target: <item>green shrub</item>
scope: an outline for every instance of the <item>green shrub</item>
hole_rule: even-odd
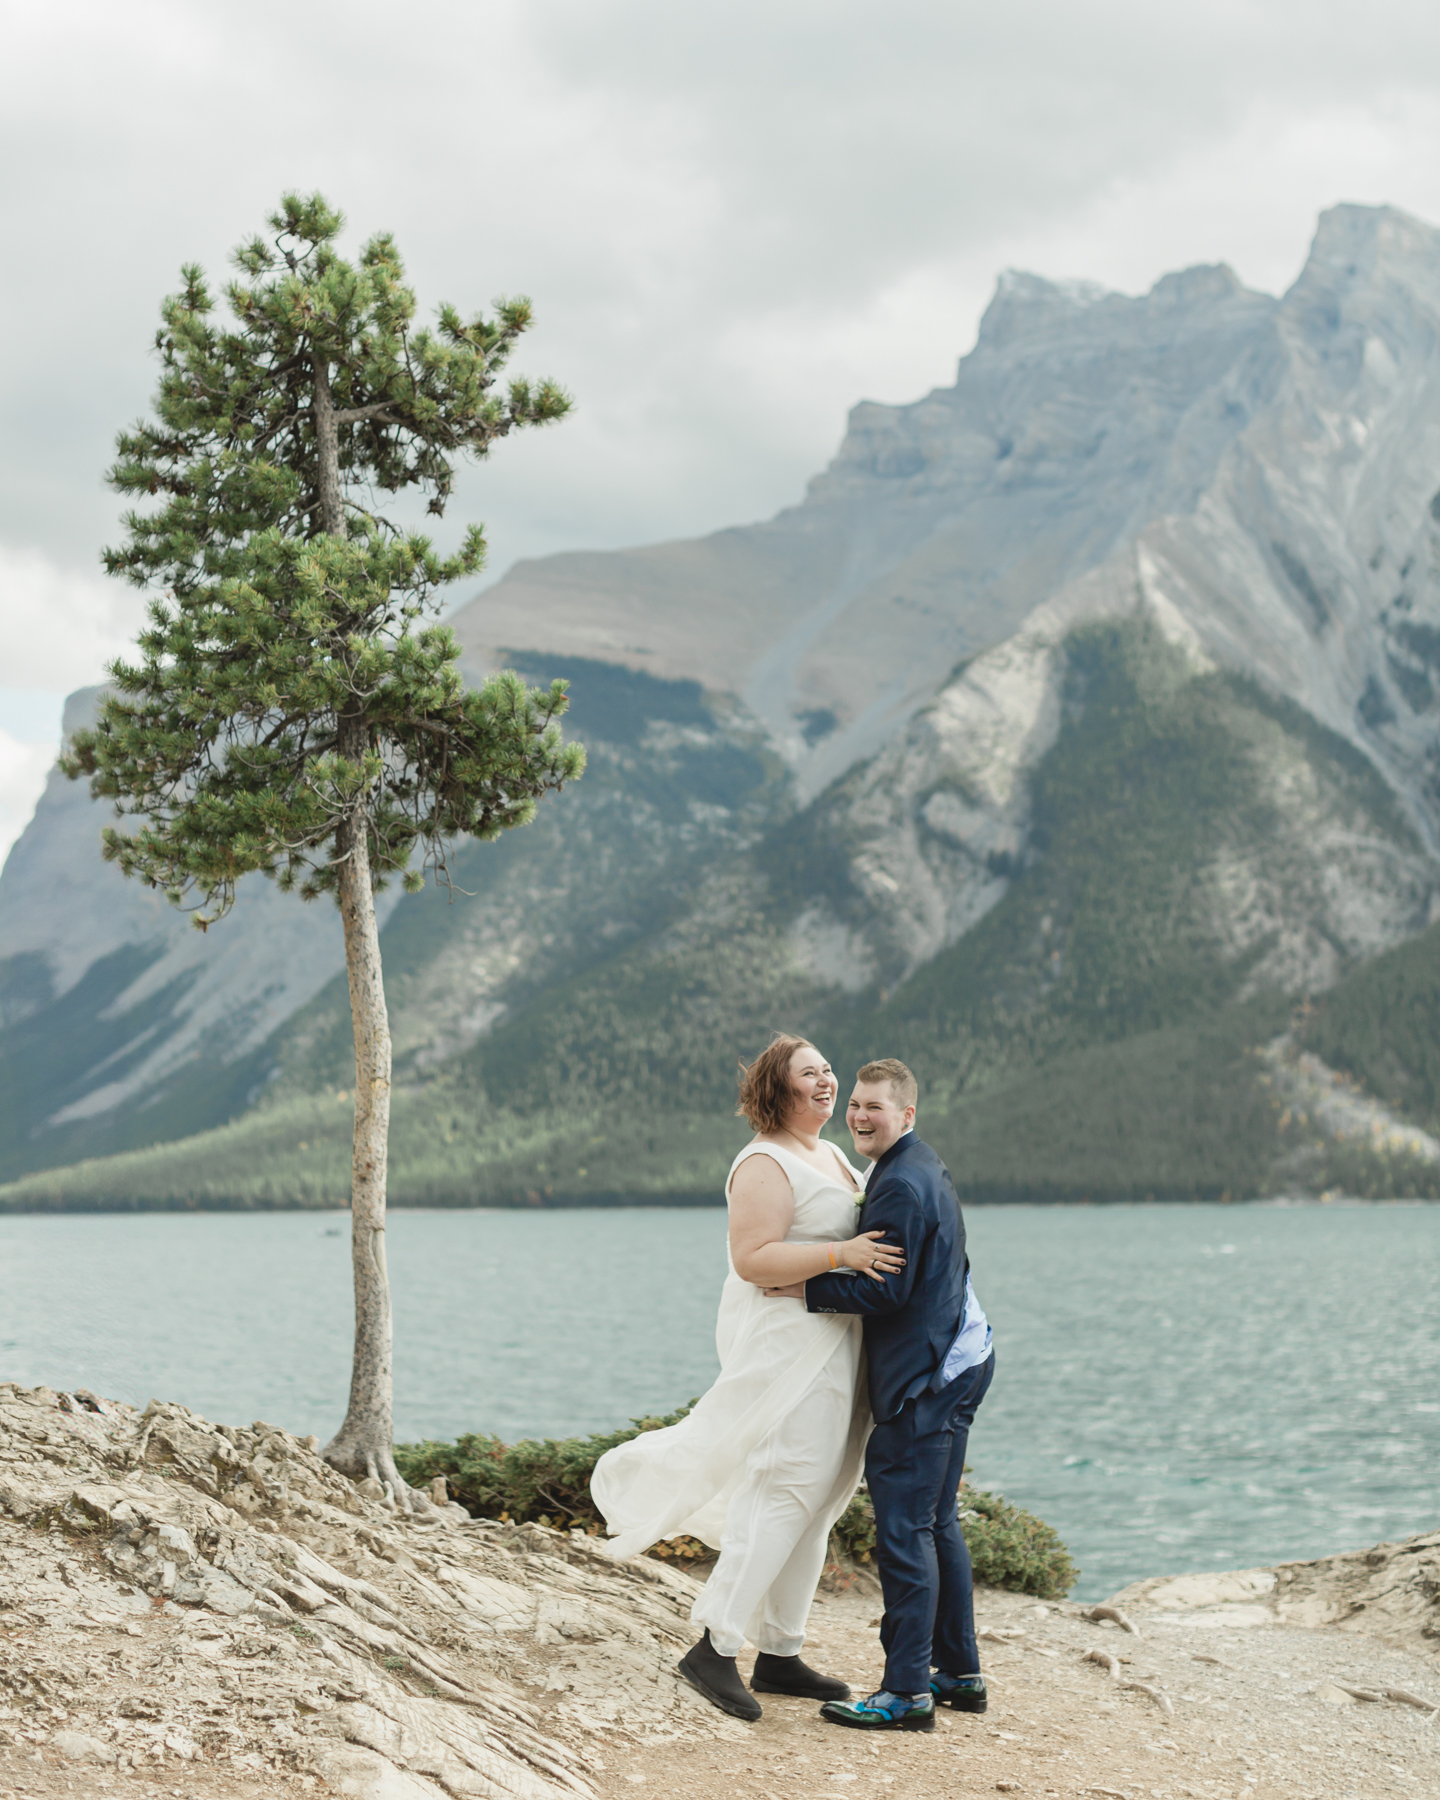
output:
[[[403,1477],[414,1486],[426,1485],[438,1475],[446,1476],[448,1493],[474,1516],[600,1534],[605,1527],[591,1499],[589,1484],[594,1465],[607,1450],[644,1432],[675,1424],[689,1413],[695,1400],[668,1416],[633,1419],[630,1426],[612,1433],[565,1440],[524,1440],[512,1446],[485,1434],[465,1434],[452,1443],[432,1441],[395,1446],[395,1461]],[[965,1486],[961,1495],[961,1522],[978,1582],[1048,1598],[1058,1598],[1071,1588],[1079,1573],[1060,1539],[1048,1525],[1000,1497]],[[875,1540],[874,1507],[863,1488],[852,1500],[831,1533],[831,1560],[863,1566],[873,1564]],[[655,1545],[652,1556],[686,1562],[707,1560],[714,1552],[697,1539],[680,1537]]]
[[[414,1486],[426,1485],[437,1475],[445,1475],[449,1494],[474,1516],[520,1523],[532,1521],[558,1529],[581,1528],[593,1535],[604,1531],[604,1523],[594,1506],[589,1485],[594,1466],[606,1451],[644,1432],[675,1424],[691,1410],[694,1400],[668,1416],[633,1419],[629,1427],[611,1433],[564,1440],[524,1440],[512,1446],[485,1434],[464,1434],[453,1443],[431,1441],[396,1446],[394,1454],[401,1475]],[[656,1547],[656,1554],[686,1560],[708,1557],[712,1552],[696,1540],[681,1538]]]
[[[1000,1496],[966,1487],[962,1492],[961,1524],[970,1552],[976,1581],[1047,1599],[1062,1597],[1072,1587],[1080,1574],[1063,1542],[1049,1525]]]
[[[873,1564],[876,1535],[873,1507],[867,1492],[862,1488],[853,1497],[832,1530],[829,1549],[831,1560],[838,1563],[848,1562],[864,1566]]]
[[[1080,1572],[1053,1528],[1000,1496],[965,1486],[960,1493],[960,1518],[976,1582],[1051,1599],[1062,1597],[1073,1585]],[[876,1534],[872,1501],[863,1489],[856,1494],[834,1528],[831,1541],[832,1559],[864,1566],[873,1564]]]

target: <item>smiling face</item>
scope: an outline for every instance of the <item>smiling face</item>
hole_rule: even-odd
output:
[[[788,1068],[788,1076],[793,1100],[787,1122],[788,1128],[806,1133],[817,1133],[833,1115],[838,1093],[838,1085],[830,1065],[813,1046],[804,1043],[793,1052]]]
[[[877,1160],[915,1123],[915,1106],[902,1107],[890,1081],[870,1083],[857,1083],[848,1104],[846,1118],[857,1152],[872,1161]]]

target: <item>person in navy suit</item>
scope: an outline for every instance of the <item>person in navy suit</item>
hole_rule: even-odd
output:
[[[862,1702],[826,1702],[821,1715],[835,1723],[861,1729],[933,1730],[937,1703],[976,1713],[987,1707],[974,1628],[971,1563],[956,1511],[969,1428],[994,1375],[993,1337],[970,1280],[964,1223],[954,1185],[942,1159],[914,1133],[918,1084],[904,1063],[884,1058],[860,1069],[846,1117],[857,1150],[872,1163],[858,1228],[882,1231],[904,1251],[904,1265],[880,1281],[855,1281],[848,1271],[825,1274],[772,1294],[802,1298],[810,1312],[861,1314],[874,1425],[864,1467],[877,1523],[876,1555],[885,1603],[881,1638],[887,1656],[882,1688]]]

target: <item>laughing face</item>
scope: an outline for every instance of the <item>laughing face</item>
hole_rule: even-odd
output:
[[[846,1118],[857,1152],[871,1161],[878,1160],[914,1123],[916,1109],[912,1106],[900,1107],[890,1082],[857,1083],[848,1104]]]
[[[793,1097],[790,1124],[803,1130],[818,1132],[833,1114],[838,1094],[838,1083],[829,1064],[812,1045],[805,1044],[796,1049],[789,1064],[788,1075]]]

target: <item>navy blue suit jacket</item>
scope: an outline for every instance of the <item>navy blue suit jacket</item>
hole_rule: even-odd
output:
[[[887,1242],[904,1248],[905,1268],[878,1283],[865,1273],[837,1272],[812,1278],[804,1285],[807,1310],[817,1313],[849,1313],[863,1316],[871,1407],[877,1423],[897,1415],[906,1400],[929,1389],[962,1322],[967,1264],[964,1220],[950,1175],[941,1158],[912,1131],[898,1140],[874,1164],[856,1231],[884,1230]]]

